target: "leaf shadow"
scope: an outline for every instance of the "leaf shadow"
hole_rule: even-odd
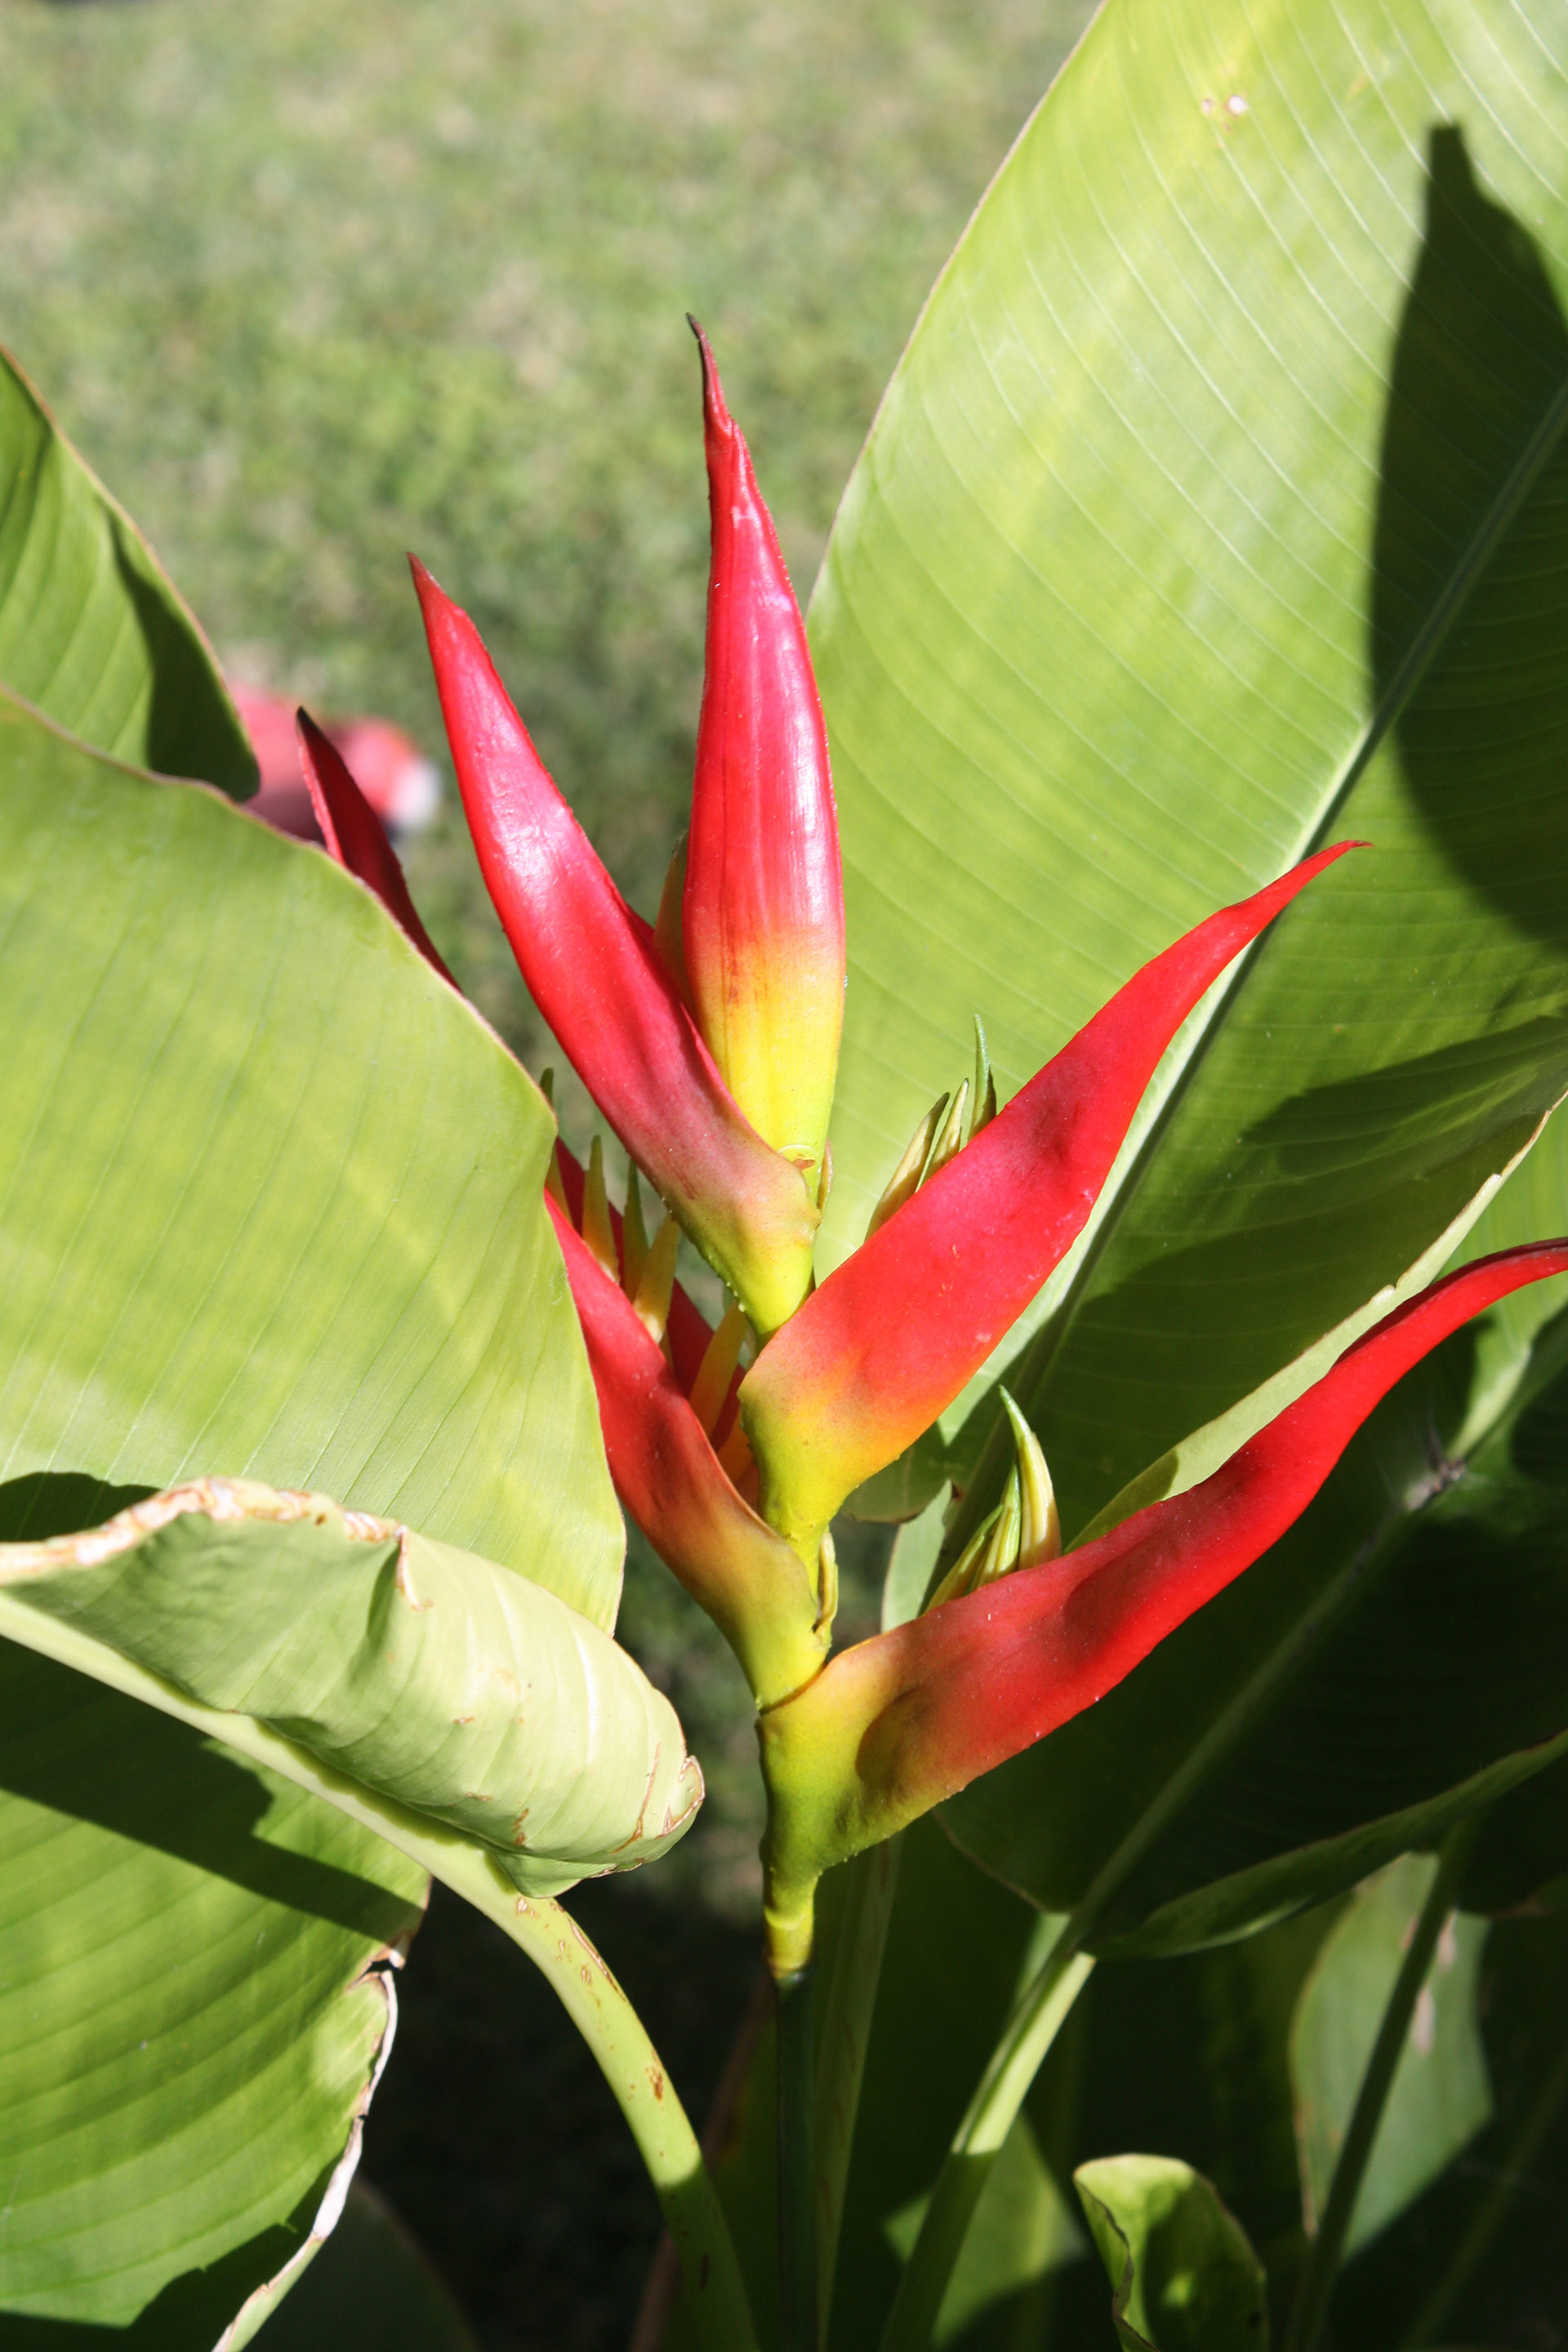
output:
[[[1514,215],[1480,190],[1460,129],[1445,123],[1430,131],[1424,236],[1395,339],[1382,444],[1373,547],[1368,659],[1378,705],[1399,698],[1401,677],[1436,632],[1437,650],[1394,722],[1394,752],[1422,824],[1454,869],[1519,929],[1568,951],[1568,323],[1535,242]],[[1451,597],[1468,565],[1476,572],[1456,612]]]
[[[257,789],[254,761],[247,762],[241,743],[223,729],[216,711],[213,681],[198,643],[147,575],[144,553],[131,525],[116,513],[110,516],[114,562],[143,642],[151,680],[146,738],[146,764],[158,773],[210,782],[234,798],[244,799]]]

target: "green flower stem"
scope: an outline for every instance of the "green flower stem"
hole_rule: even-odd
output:
[[[1452,1904],[1454,1892],[1480,1819],[1478,1813],[1460,1822],[1444,1843],[1436,1871],[1383,2016],[1339,2155],[1322,2217],[1310,2253],[1285,2340],[1284,2352],[1314,2352],[1323,2329],[1352,2217],[1418,1998]]]
[[[816,1966],[810,1963],[775,1979],[778,2158],[778,2206],[780,2333],[784,2352],[815,2352],[817,2341],[814,2189],[814,2044],[811,2001]]]
[[[331,1804],[379,1834],[496,1923],[545,1974],[591,2050],[633,2133],[679,2256],[696,2342],[703,2352],[757,2352],[756,2336],[729,2230],[695,2135],[644,2026],[595,1948],[558,1904],[549,1898],[521,1895],[478,1845],[398,1804],[382,1799],[253,1719],[209,1707],[91,1637],[0,1592],[0,1637],[7,1635],[207,1735]]]
[[[1081,1949],[1075,1922],[1068,1921],[1037,1974],[1020,1997],[951,2144],[899,2287],[882,2340],[882,2352],[926,2352],[945,2291],[983,2189],[1032,2081],[1095,1963]]]
[[[521,1898],[504,1885],[482,1901],[467,1885],[458,1887],[519,1946],[543,1973],[591,2051],[626,2121],[659,2201],[679,2259],[696,2342],[707,2352],[755,2352],[756,2339],[743,2284],[724,2216],[692,2126],[641,2020],[589,1939],[559,1904],[550,1899]]]
[[[846,1885],[818,2037],[815,2094],[815,2212],[817,2260],[816,2309],[819,2339],[827,2336],[846,2185],[866,2058],[898,1878],[901,1838],[898,1836],[858,1855],[845,1867]]]

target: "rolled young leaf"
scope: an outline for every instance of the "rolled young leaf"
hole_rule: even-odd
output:
[[[1110,1532],[1052,1562],[1006,1577],[839,1655],[806,1692],[761,1721],[775,1806],[768,1834],[773,1915],[785,1924],[806,1906],[821,1870],[885,1836],[1087,1708],[1125,1677],[1163,1638],[1252,1563],[1303,1511],[1361,1424],[1403,1373],[1474,1315],[1522,1286],[1568,1270],[1568,1241],[1536,1244],[1479,1261],[1428,1289],[1365,1335],[1319,1381],[1200,1485],[1136,1513]]]
[[[263,1726],[363,1791],[478,1843],[521,1893],[552,1896],[584,1876],[635,1866],[661,1852],[688,1828],[702,1798],[701,1777],[669,1705],[608,1636],[542,1586],[470,1554],[317,1496],[212,1478],[137,1503],[98,1529],[36,1543],[0,1544],[0,1632],[44,1649],[49,1622],[174,1685],[205,1707]]]
[[[627,908],[542,762],[470,621],[416,562],[414,570],[458,782],[484,878],[531,994],[616,1136],[763,1330],[773,1330],[794,1311],[808,1287],[817,1213],[798,1171],[768,1147],[737,1108],[657,949],[651,928]]]
[[[1184,1020],[1232,959],[1321,870],[1357,844],[1342,843],[1319,853],[1249,898],[1217,912],[1143,967],[947,1166],[912,1195],[825,1282],[759,1357],[741,1388],[741,1412],[762,1475],[763,1515],[809,1555],[822,1528],[852,1489],[900,1454],[966,1385],[1060,1260],[1087,1220],[1156,1066]]]
[[[745,441],[729,412],[707,337],[692,321],[701,352],[711,531],[705,671],[681,914],[683,961],[700,1030],[737,1105],[771,1146],[803,1169],[815,1193],[832,1104],[843,1015],[846,950],[841,864],[826,732],[804,627],[769,512],[761,496]]]
[[[332,858],[373,891],[433,968],[454,987],[451,972],[431,941],[411,898],[401,864],[378,815],[366,799],[336,747],[301,708],[296,714],[301,767],[326,846]]]
[[[667,1565],[726,1634],[761,1705],[773,1705],[801,1687],[822,1665],[827,1637],[816,1630],[817,1599],[797,1554],[762,1520],[728,1478],[673,1371],[619,1285],[613,1281],[552,1202],[551,1208],[593,1370],[611,1475],[623,1505]]]

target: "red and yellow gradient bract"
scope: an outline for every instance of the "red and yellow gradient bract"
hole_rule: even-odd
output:
[[[1157,1064],[1185,1017],[1228,963],[1315,877],[1356,843],[1328,847],[1252,897],[1215,914],[1142,968],[950,1163],[917,1192],[818,1288],[760,1356],[742,1386],[742,1415],[762,1476],[763,1515],[810,1559],[822,1529],[854,1487],[895,1459],[958,1395],[1034,1297],[1087,1222]]]
[[[711,538],[705,673],[681,916],[685,967],[698,1024],[736,1104],[768,1144],[802,1169],[815,1195],[827,1135],[842,1024],[846,962],[841,860],[825,726],[800,613],[744,439],[729,412],[708,341],[693,322],[702,356]]]
[[[543,766],[469,619],[416,562],[414,571],[464,807],[486,885],[532,996],[615,1134],[763,1330],[773,1330],[797,1306],[809,1286],[816,1211],[799,1172],[771,1149],[737,1108],[656,945],[651,927],[627,907]]]
[[[776,1792],[773,1860],[781,1887],[805,1895],[820,1871],[884,1837],[1057,1728],[1113,1689],[1166,1637],[1261,1556],[1303,1513],[1358,1429],[1400,1378],[1458,1328],[1515,1289],[1568,1270],[1568,1242],[1550,1241],[1493,1255],[1436,1284],[1366,1333],[1319,1381],[1197,1486],[1140,1510],[1109,1532],[1041,1567],[1020,1570],[839,1654],[802,1695],[763,1718],[762,1733]]]

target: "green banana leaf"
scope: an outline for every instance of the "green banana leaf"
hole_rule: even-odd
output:
[[[1104,1904],[1095,1938],[1102,1948],[1169,1952],[1238,1933],[1351,1886],[1411,1846],[1435,1843],[1456,1818],[1552,1765],[1568,1734],[1568,1527],[1562,1510],[1560,1434],[1568,1413],[1568,1316],[1510,1304],[1462,1332],[1402,1382],[1357,1439],[1297,1528],[1093,1709],[950,1803],[942,1817],[966,1851],[1051,1909],[1070,1908],[1097,1885]],[[1555,1126],[1492,1204],[1468,1246],[1504,1244],[1538,1212],[1542,1192],[1563,1178],[1568,1139]]]
[[[703,1784],[670,1705],[609,1636],[540,1584],[365,1514],[345,1514],[327,1497],[213,1478],[136,1502],[102,1527],[39,1542],[0,1545],[0,1634],[160,1706],[168,1706],[319,1791],[388,1807],[388,1820],[458,1832],[526,1895],[552,1896],[588,1874],[640,1865],[680,1837],[695,1814]]]
[[[1205,2179],[1179,2158],[1126,2154],[1080,2165],[1074,2176],[1089,2229],[1112,2285],[1112,2316],[1118,2341],[1129,2352],[1267,2352],[1268,2339],[1266,2276],[1244,2232]]]
[[[1326,2205],[1340,2149],[1405,1952],[1436,1870],[1430,1857],[1406,1856],[1361,1888],[1321,1949],[1292,2024],[1290,2052],[1304,2200],[1309,2214],[1320,2218]],[[1370,2154],[1345,2242],[1347,2255],[1376,2236],[1427,2187],[1490,2120],[1491,2102],[1476,1999],[1488,1922],[1455,1915],[1445,1930],[1417,2004]]]
[[[1568,1077],[1568,570],[1559,559],[1568,504],[1568,331],[1562,308],[1568,259],[1568,76],[1559,0],[1401,11],[1375,0],[1110,0],[1013,152],[932,295],[849,485],[812,612],[840,798],[852,952],[827,1255],[848,1248],[921,1111],[968,1066],[971,1013],[984,1014],[1004,1095],[1021,1082],[1143,961],[1203,916],[1335,836],[1373,843],[1319,882],[1193,1017],[1167,1057],[1087,1236],[995,1361],[1042,1435],[1070,1529],[1192,1427],[1219,1414],[1405,1268],[1521,1144]],[[970,1516],[994,1499],[1000,1454],[969,1475],[996,1411],[978,1389],[945,1423]]]
[[[16,2177],[0,2251],[0,2347],[24,2351],[26,2320],[132,2327],[131,2341],[159,2347],[247,2343],[331,2229],[358,2153],[360,2123],[390,2036],[390,1985],[369,1969],[412,1932],[426,1883],[419,1864],[465,1851],[526,1895],[551,1895],[583,1876],[653,1859],[689,1825],[701,1789],[672,1710],[606,1635],[541,1585],[314,1496],[214,1480],[132,1503],[100,1528],[0,1547],[0,2038],[5,2148]],[[35,1480],[5,1492],[10,1517],[55,1517],[87,1482]]]
[[[427,970],[370,896],[318,854],[281,840],[205,789],[160,780],[116,753],[248,791],[254,767],[199,634],[122,516],[59,440],[21,379],[0,370],[0,439],[13,491],[0,516],[0,974],[8,1051],[0,1082],[0,1527],[30,1599],[5,1595],[5,1720],[34,1735],[7,1752],[0,2035],[18,2055],[0,2269],[0,2345],[126,2340],[164,2352],[237,2352],[272,2311],[335,2220],[391,2011],[379,1955],[409,1934],[428,1862],[484,1872],[489,1850],[537,1889],[615,1863],[645,1820],[644,1856],[690,1811],[679,1727],[611,1644],[624,1551],[579,1335],[540,1193],[553,1124],[539,1094],[481,1021]],[[229,1576],[183,1517],[81,1558],[46,1543],[214,1463],[290,1488],[318,1486],[430,1530],[428,1549],[326,1512],[215,1522]],[[366,1648],[365,1609],[377,1598],[406,1687],[393,1716],[390,1659]],[[279,1709],[280,1732],[189,1696],[210,1675],[206,1696]],[[278,1623],[292,1622],[297,1688],[281,1680]]]
[[[521,1570],[607,1629],[616,1618],[624,1538],[603,1457],[595,1402],[541,1188],[554,1127],[542,1096],[478,1015],[426,966],[369,894],[317,850],[285,840],[209,791],[153,780],[90,752],[32,711],[0,703],[0,1019],[7,1041],[0,1097],[0,1477],[47,1472],[161,1488],[211,1469],[328,1493]]]
[[[252,2299],[313,2251],[313,2231],[330,2221],[358,2153],[362,2119],[391,2041],[395,1995],[386,1965],[415,1930],[427,1884],[424,1872],[374,1834],[270,1771],[119,1693],[0,1641],[0,2147],[5,2148],[0,2246],[0,2346],[5,2351],[209,2352]]]
[[[37,390],[7,353],[0,355],[0,694],[32,704],[89,744],[137,765],[209,782],[239,799],[254,791],[258,776],[251,749],[202,632],[140,533],[56,425]]]

